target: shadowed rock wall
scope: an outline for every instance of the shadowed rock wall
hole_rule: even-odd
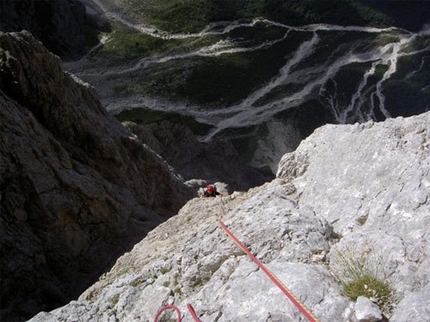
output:
[[[71,59],[76,58],[83,54],[86,50],[86,46],[90,46],[88,42],[97,42],[95,35],[100,26],[87,15],[84,4],[78,0],[1,0],[0,3],[0,31],[11,32],[26,30],[30,32],[38,39],[52,52],[64,58]]]
[[[76,296],[107,268],[117,256],[126,250],[167,217],[173,215],[194,194],[160,157],[156,155],[103,109],[93,88],[63,71],[60,59],[51,53],[28,32],[15,33],[0,33],[0,145],[1,165],[0,182],[1,200],[0,233],[1,283],[0,300],[2,311],[1,320],[8,321],[30,316],[43,309],[53,308]]]

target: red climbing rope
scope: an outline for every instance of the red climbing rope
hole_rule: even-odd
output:
[[[225,213],[222,197],[221,198],[221,203],[222,213],[218,222],[221,227],[227,234],[266,274],[281,290],[300,311],[310,322],[320,322],[305,305],[292,293],[288,289],[276,276],[272,273],[248,250],[244,244],[240,242],[222,221],[222,217]],[[181,313],[177,306],[171,305],[167,305],[160,309],[155,317],[154,322],[157,322],[159,317],[161,313],[168,309],[174,309],[177,314],[177,322],[181,322]],[[201,322],[197,316],[191,304],[187,304],[187,307],[195,322]]]
[[[154,322],[157,322],[159,317],[165,310],[172,309],[176,311],[177,315],[177,322],[181,322],[181,313],[178,307],[174,305],[169,305],[162,307],[157,313],[154,319]],[[187,307],[190,313],[196,322],[201,322],[197,316],[191,304],[187,304]]]
[[[200,321],[195,312],[192,306],[190,305],[192,304],[187,304],[187,307],[190,313],[196,322],[200,322]]]
[[[181,313],[178,307],[173,305],[168,305],[163,307],[162,307],[157,313],[154,319],[154,322],[157,322],[159,317],[165,310],[170,309],[174,309],[176,311],[177,315],[177,322],[181,322]]]
[[[255,262],[266,274],[281,290],[291,301],[309,321],[314,322],[318,322],[318,320],[303,303],[302,304],[298,298],[292,293],[288,289],[276,276],[272,273],[248,250],[244,244],[239,241],[223,222],[221,217],[219,220],[219,224],[221,227],[234,242]],[[223,214],[225,213],[223,205],[222,198],[221,199],[221,205]]]

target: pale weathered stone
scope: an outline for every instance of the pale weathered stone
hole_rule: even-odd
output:
[[[375,322],[380,321],[382,320],[382,316],[381,311],[378,306],[369,299],[363,296],[359,296],[355,305],[355,314],[358,321],[359,322]]]
[[[306,321],[300,312],[273,283],[224,232],[217,223],[219,216],[242,243],[280,279],[320,321],[355,321],[366,318],[355,314],[361,303],[355,304],[345,297],[337,279],[347,267],[341,257],[361,263],[378,278],[387,283],[393,291],[393,297],[387,305],[376,310],[391,321],[406,322],[411,320],[423,322],[430,320],[428,293],[430,278],[428,272],[430,253],[428,230],[429,223],[430,155],[429,144],[430,112],[416,117],[394,119],[381,123],[368,123],[361,125],[337,126],[328,125],[319,129],[301,144],[295,152],[285,155],[280,164],[277,179],[243,193],[235,193],[223,198],[196,198],[188,202],[178,214],[156,228],[131,251],[120,258],[110,272],[83,293],[77,302],[61,308],[62,312],[76,312],[79,303],[80,321],[108,321],[106,317],[114,316],[123,321],[152,321],[158,309],[164,305],[173,303],[180,308],[186,322],[193,320],[185,305],[191,303],[202,321]],[[41,322],[46,314],[40,313],[31,322]],[[119,298],[116,305],[107,305],[115,295]],[[359,310],[359,314],[367,315],[370,310]],[[378,318],[375,307],[372,319]],[[52,315],[59,316],[58,309]]]

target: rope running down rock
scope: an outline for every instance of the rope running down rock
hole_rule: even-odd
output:
[[[268,269],[248,250],[244,244],[239,241],[223,222],[222,219],[223,215],[225,215],[225,211],[223,201],[221,196],[220,199],[221,214],[218,222],[220,226],[233,241],[256,263],[259,267],[281,290],[299,310],[310,322],[320,322],[305,305],[290,291],[288,289],[272,272]],[[177,314],[177,322],[181,322],[181,315],[180,311],[177,306],[171,305],[167,305],[159,310],[153,322],[158,322],[158,318],[162,312],[168,309],[174,309]],[[197,316],[191,304],[187,304],[187,307],[195,322],[201,322]]]
[[[222,220],[223,215],[225,215],[225,211],[223,201],[221,196],[220,199],[220,203],[222,214],[220,217],[218,222],[221,227],[234,242],[252,259],[275,284],[290,300],[310,322],[320,322],[312,313],[285,285],[267,268],[248,250],[244,244],[239,241],[227,227]]]

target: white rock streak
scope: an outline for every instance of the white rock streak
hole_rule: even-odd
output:
[[[245,23],[237,21],[229,23],[223,22],[209,25],[199,33],[183,33],[173,34],[148,26],[133,24],[115,13],[106,13],[107,17],[147,35],[168,40],[173,39],[199,39],[212,35],[227,35],[239,28],[255,28],[257,25],[285,29],[284,35],[280,38],[262,41],[258,44],[248,46],[243,41],[229,37],[204,47],[181,53],[162,56],[144,57],[133,66],[121,70],[112,69],[105,72],[104,77],[122,76],[145,69],[154,64],[161,64],[174,60],[183,60],[198,57],[213,57],[244,52],[253,52],[269,48],[282,41],[288,41],[289,32],[309,33],[313,35],[298,47],[295,53],[286,58],[285,64],[274,78],[250,94],[237,104],[213,110],[201,106],[168,102],[168,98],[152,99],[139,95],[123,99],[116,97],[114,101],[105,102],[107,109],[112,112],[121,110],[125,108],[144,107],[167,112],[177,112],[189,115],[200,122],[213,125],[215,129],[203,139],[209,140],[226,129],[245,127],[266,122],[278,113],[299,105],[319,91],[319,100],[326,103],[338,123],[345,123],[375,119],[377,114],[390,117],[385,105],[384,84],[397,70],[398,61],[401,57],[430,51],[430,47],[419,50],[403,51],[419,35],[424,36],[430,34],[430,26],[425,26],[421,32],[416,34],[395,28],[379,28],[317,24],[298,27],[290,26],[264,19],[258,19]],[[340,47],[334,50],[333,55],[323,62],[313,66],[307,59],[313,55],[318,55],[318,51],[325,45],[320,35],[330,33],[335,36],[340,33],[353,35],[381,35],[392,38],[391,42],[383,41],[378,46],[378,41],[374,41],[365,48],[359,48],[360,41],[352,41],[350,50],[341,53]],[[362,74],[362,80],[351,90],[349,103],[340,100],[340,96],[346,94],[328,90],[326,86],[339,87],[335,80],[338,73],[351,64],[370,65]],[[280,86],[299,84],[298,89],[275,98],[264,99]],[[369,84],[370,77],[379,78],[376,83]],[[378,69],[385,68],[385,72],[381,76],[377,74]],[[301,64],[307,68],[296,69]],[[83,72],[80,76],[92,76]]]

